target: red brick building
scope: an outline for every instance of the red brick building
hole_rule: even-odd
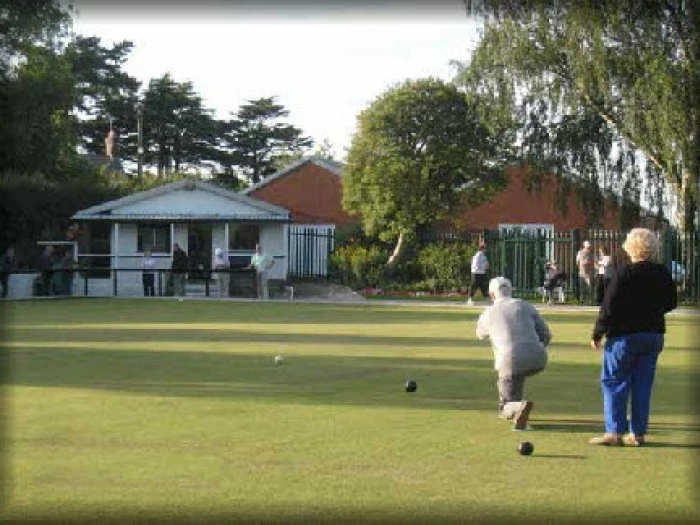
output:
[[[344,211],[342,205],[342,178],[344,164],[315,157],[307,157],[272,175],[241,193],[287,209],[291,212],[293,223],[302,224],[330,224],[341,226],[356,222],[358,218]],[[586,228],[586,214],[583,206],[573,193],[569,193],[566,213],[562,213],[557,205],[557,185],[561,183],[555,175],[543,177],[541,189],[531,191],[527,189],[527,168],[521,164],[507,169],[508,185],[489,202],[464,212],[452,222],[456,228],[474,232],[499,229],[500,225],[548,225],[557,231]],[[619,230],[620,208],[614,200],[605,205],[605,212],[600,221],[600,229]]]
[[[520,165],[511,167],[506,170],[509,182],[506,188],[494,196],[491,201],[464,212],[454,222],[456,226],[472,231],[493,230],[504,224],[550,224],[558,231],[580,228],[586,228],[586,214],[583,206],[573,193],[569,194],[565,213],[560,212],[557,200],[557,192],[560,182],[555,175],[543,176],[541,188],[534,190],[527,190],[527,168]],[[613,230],[619,228],[620,209],[616,202],[606,202],[604,215],[600,220],[600,229]]]
[[[291,212],[293,223],[312,224],[332,224],[338,226],[350,224],[357,220],[343,210],[342,203],[342,176],[343,164],[315,157],[307,157],[268,177],[257,184],[241,192],[246,195],[285,208]]]

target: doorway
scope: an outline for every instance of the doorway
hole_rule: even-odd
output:
[[[202,280],[208,278],[211,269],[212,251],[212,227],[211,223],[190,223],[188,226],[188,248],[189,280]]]

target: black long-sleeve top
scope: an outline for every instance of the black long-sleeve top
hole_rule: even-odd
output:
[[[188,266],[188,258],[184,250],[180,249],[176,249],[173,254],[173,258],[171,268],[172,273],[183,273],[187,272]]]
[[[604,335],[609,338],[638,332],[665,333],[664,314],[676,308],[677,304],[677,292],[671,275],[667,268],[660,264],[649,261],[642,261],[621,266],[615,273],[606,291],[593,332],[593,341],[600,341]]]

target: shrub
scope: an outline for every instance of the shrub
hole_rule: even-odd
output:
[[[331,277],[335,281],[355,289],[360,289],[370,287],[382,287],[386,281],[386,275],[385,264],[388,256],[384,248],[374,245],[367,247],[359,245],[349,245],[338,248],[331,257],[330,262]]]
[[[461,241],[448,243],[444,242],[436,242],[424,246],[417,252],[417,261],[423,278],[419,284],[421,288],[425,288],[433,292],[459,292],[464,291],[469,287],[471,259],[478,249],[477,245],[471,245]]]

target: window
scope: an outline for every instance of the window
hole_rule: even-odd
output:
[[[156,224],[143,224],[138,224],[137,245],[138,252],[142,252],[146,249],[150,249],[152,252],[169,253],[171,242],[170,236],[171,230],[169,224],[162,225]]]
[[[259,231],[259,225],[255,224],[229,224],[229,250],[255,250],[255,246],[259,241],[260,232]]]

